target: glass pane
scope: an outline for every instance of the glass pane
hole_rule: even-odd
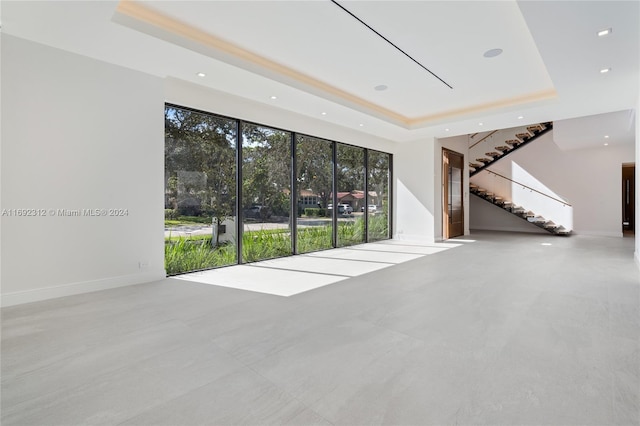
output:
[[[337,199],[338,203],[336,211],[338,224],[338,237],[337,246],[341,247],[364,242],[364,222],[363,218],[365,209],[364,166],[364,149],[341,144],[337,144]]]
[[[462,170],[459,168],[451,167],[451,180],[450,189],[451,193],[450,198],[451,210],[450,215],[452,223],[458,223],[462,222],[463,218],[462,199]]]
[[[331,211],[327,208],[331,203],[331,196],[333,180],[332,147],[332,142],[307,136],[297,135],[296,141],[298,201],[297,208],[298,244],[297,242],[298,253],[304,253],[333,248]]]
[[[235,237],[236,169],[236,154],[237,138],[235,121],[188,110],[167,106],[165,110],[165,267],[169,275],[233,264],[237,262]]]
[[[390,238],[389,233],[389,209],[390,205],[389,194],[390,168],[390,155],[385,153],[370,150],[368,160],[368,191],[369,199],[366,211],[368,215],[368,241],[371,242]]]
[[[243,219],[242,262],[250,262],[289,255],[292,251],[290,223],[291,197],[290,191],[291,169],[291,133],[247,123],[242,123],[242,197]]]

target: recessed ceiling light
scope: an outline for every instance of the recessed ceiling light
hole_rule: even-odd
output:
[[[328,114],[326,112],[322,112],[322,113],[320,114],[324,116]]]
[[[271,96],[270,99],[275,100],[277,99],[277,96],[273,95],[275,96]]]
[[[609,144],[608,143],[604,143],[604,146],[608,146]]]
[[[479,126],[483,126],[483,123],[481,122],[478,123]]]
[[[388,86],[383,84],[381,85],[376,86],[373,88],[377,91],[383,91],[388,89]]]
[[[604,138],[607,139],[609,138],[609,135],[604,135]]]
[[[612,29],[610,28],[608,28],[603,30],[597,32],[597,34],[600,38],[601,37],[608,35],[612,32]]]
[[[451,130],[449,128],[445,128],[445,132],[449,132]]]
[[[359,126],[362,127],[365,125],[361,123],[360,122]]]
[[[205,73],[199,72],[196,74],[198,77],[205,77],[206,75]]]
[[[495,48],[493,49],[488,50],[482,55],[486,58],[490,58],[498,56],[503,53],[503,50],[499,48]]]
[[[524,118],[524,116],[518,116],[517,118],[520,120]]]
[[[600,73],[607,73],[612,70],[611,69],[611,68],[604,68],[600,70]]]

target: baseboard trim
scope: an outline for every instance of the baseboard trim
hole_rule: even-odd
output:
[[[163,279],[167,276],[163,268],[162,270],[152,271],[142,273],[73,283],[52,287],[41,288],[18,292],[7,293],[0,296],[0,306],[5,307],[35,302],[68,296],[81,294],[132,285],[145,283]]]
[[[549,235],[548,232],[540,228],[534,226],[512,227],[500,227],[499,229],[495,227],[487,227],[481,226],[479,227],[475,226],[471,228],[471,233],[474,231],[486,231],[509,232],[525,233],[536,234],[545,234]]]
[[[606,237],[611,237],[622,238],[624,233],[620,232],[596,231],[582,230],[574,230],[573,233],[579,235],[591,236]]]

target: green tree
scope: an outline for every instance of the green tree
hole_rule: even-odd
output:
[[[291,133],[247,123],[243,123],[242,127],[243,137],[243,208],[248,209],[253,205],[266,206],[269,211],[278,216],[289,216],[289,199],[291,167]]]
[[[338,192],[364,191],[364,175],[365,171],[364,166],[364,149],[347,145],[337,144],[337,174]]]
[[[237,140],[235,121],[177,108],[166,107],[165,112],[165,204],[165,208],[177,209],[181,214],[186,213],[212,217],[212,223],[220,224],[235,213],[235,195],[236,168],[235,164]],[[215,245],[219,244],[220,239],[216,238]]]
[[[332,162],[332,143],[328,141],[306,136],[297,136],[297,175],[298,192],[297,196],[300,200],[300,190],[307,190],[320,197],[320,203],[322,208],[326,209],[331,202],[332,184],[333,179]],[[329,210],[325,210],[326,214],[329,214]]]

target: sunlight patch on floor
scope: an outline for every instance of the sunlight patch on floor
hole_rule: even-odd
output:
[[[171,278],[287,297],[361,275],[460,246],[460,244],[444,243],[422,243],[392,240],[383,241],[292,256],[180,275]]]

